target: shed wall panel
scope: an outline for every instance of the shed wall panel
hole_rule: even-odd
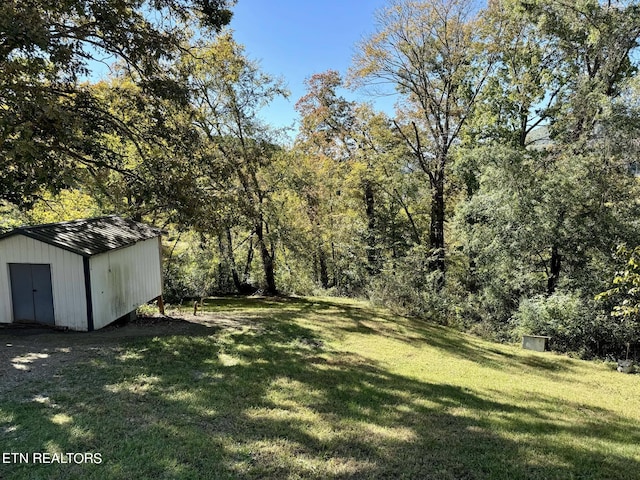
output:
[[[11,323],[13,319],[9,272],[9,263],[51,264],[51,278],[55,319],[55,325],[76,330],[87,330],[86,305],[86,300],[84,292],[84,278],[82,257],[75,254],[30,238],[23,235],[14,235],[0,240],[0,323]]]
[[[98,329],[133,311],[142,304],[154,299],[162,294],[162,288],[159,243],[157,238],[152,238],[124,248],[104,253],[90,258],[91,294],[93,302],[94,328]]]

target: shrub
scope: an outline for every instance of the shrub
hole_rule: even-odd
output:
[[[428,250],[422,246],[416,246],[406,256],[395,260],[392,266],[386,268],[370,282],[368,297],[373,303],[386,306],[398,313],[434,321],[443,324],[449,323],[452,316],[453,307],[457,302],[451,286],[452,282],[441,288],[442,274],[438,271],[431,271],[428,264],[429,259]]]
[[[597,295],[596,300],[605,308],[610,311],[611,335],[617,342],[626,346],[626,355],[631,345],[640,343],[640,246],[630,250],[624,245],[618,248],[616,255],[617,261],[624,264],[616,273],[610,289]]]
[[[216,270],[212,265],[212,259],[204,252],[193,255],[190,251],[185,251],[173,256],[170,260],[165,261],[163,268],[164,290],[164,298],[167,303],[181,303],[186,299],[193,298],[197,298],[210,295],[215,288],[215,282],[218,277]]]
[[[590,357],[598,354],[602,354],[604,350],[610,349],[612,345],[605,345],[604,339],[611,338],[606,334],[607,326],[606,319],[593,303],[581,296],[579,292],[557,292],[550,296],[539,295],[521,300],[520,304],[512,319],[512,332],[514,340],[519,339],[525,334],[551,336],[551,347],[557,351],[578,353],[582,357]]]

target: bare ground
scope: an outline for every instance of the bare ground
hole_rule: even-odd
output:
[[[162,316],[140,317],[123,325],[111,325],[95,332],[80,332],[64,331],[38,326],[0,324],[0,395],[9,392],[18,385],[41,378],[55,378],[59,370],[67,364],[118,349],[122,340],[143,337],[156,337],[178,335],[213,335],[220,329],[244,330],[256,328],[255,321],[216,313],[199,313],[196,317],[192,314],[179,313],[171,316]]]

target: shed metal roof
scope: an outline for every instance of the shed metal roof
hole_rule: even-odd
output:
[[[116,216],[106,216],[97,218],[77,220],[66,222],[20,227],[0,236],[0,239],[13,235],[20,234],[86,257],[129,246],[141,241],[161,236],[161,230],[142,223]]]

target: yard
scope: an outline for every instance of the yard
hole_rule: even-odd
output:
[[[516,346],[494,344],[445,328],[397,317],[366,303],[339,299],[296,298],[286,299],[209,299],[202,313],[195,317],[188,311],[170,311],[171,319],[150,318],[92,333],[48,332],[8,329],[0,330],[0,445],[3,453],[0,479],[131,479],[282,478],[565,479],[637,479],[640,467],[640,376],[619,374],[609,363],[582,361],[554,354],[525,351]],[[100,462],[88,461],[86,456],[34,457],[44,453],[99,453]]]

